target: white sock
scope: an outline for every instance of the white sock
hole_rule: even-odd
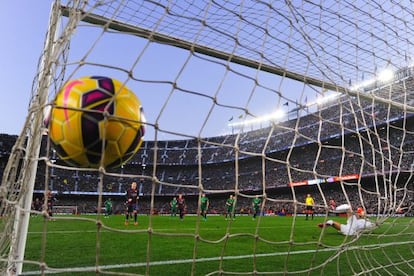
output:
[[[326,221],[326,224],[329,225],[333,225],[333,220],[330,220]]]

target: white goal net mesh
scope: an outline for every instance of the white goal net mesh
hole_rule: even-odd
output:
[[[0,239],[1,269],[3,273],[34,275],[50,273],[73,275],[165,275],[176,269],[184,275],[277,275],[281,274],[410,275],[414,274],[414,187],[413,176],[414,154],[414,50],[413,5],[407,1],[243,1],[188,0],[71,1],[54,2],[25,126],[11,147],[9,160],[4,169],[0,194],[1,235]],[[112,170],[71,167],[60,161],[48,138],[44,124],[44,112],[66,81],[83,76],[108,76],[120,80],[141,99],[146,118],[145,139],[138,153],[122,167]],[[316,225],[338,219],[345,224],[345,219],[332,211],[331,200],[364,210],[375,227],[350,237]],[[140,216],[145,215],[138,227],[124,226],[123,194],[133,180],[138,183],[140,195]],[[181,226],[170,217],[170,199],[182,193],[187,201],[186,213],[198,216],[186,216]],[[79,231],[95,235],[84,245],[82,240],[63,243],[72,222],[81,224]],[[204,192],[210,198],[209,219],[205,224],[200,214],[200,197]],[[229,195],[234,195],[236,220],[225,220],[225,203]],[[55,199],[58,206],[69,206],[73,215],[50,215],[48,207]],[[254,211],[251,201],[257,196],[261,199],[257,219],[252,223]],[[308,193],[314,198],[313,213],[307,213],[305,199]],[[104,203],[109,197],[114,201],[113,209],[107,214]],[[63,256],[80,255],[76,260],[61,261]],[[174,222],[158,224],[163,214]],[[117,257],[124,249],[129,252],[122,262]],[[45,199],[36,209],[36,198]],[[49,190],[55,196],[46,198]]]

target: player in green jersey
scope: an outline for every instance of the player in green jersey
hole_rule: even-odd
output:
[[[257,218],[256,217],[260,212],[261,199],[260,199],[258,195],[256,195],[252,202],[253,212],[253,219]]]
[[[177,205],[178,203],[176,197],[175,197],[170,201],[169,205],[170,203],[170,212],[171,216],[176,216],[177,212]]]
[[[111,199],[112,198],[108,198],[104,203],[105,209],[105,217],[109,217],[112,213],[113,205]]]
[[[229,218],[234,220],[234,209],[235,199],[233,195],[230,195],[228,199],[226,201],[226,214],[225,216],[226,220]]]
[[[201,214],[203,217],[204,221],[208,220],[207,219],[207,212],[209,205],[209,200],[205,194],[206,193],[203,193],[200,199],[200,204]]]

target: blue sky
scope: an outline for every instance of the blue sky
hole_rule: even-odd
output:
[[[242,108],[248,108],[250,112],[256,116],[266,115],[280,108],[294,108],[294,100],[304,101],[305,97],[310,101],[315,96],[314,92],[305,96],[303,85],[295,84],[288,80],[281,81],[280,78],[236,65],[230,65],[239,73],[246,74],[250,78],[245,78],[231,71],[227,71],[223,61],[219,64],[213,62],[207,67],[204,59],[175,48],[153,44],[146,48],[146,40],[139,41],[132,45],[125,43],[113,43],[111,35],[99,38],[102,43],[95,46],[94,41],[99,37],[100,29],[95,34],[90,28],[80,29],[75,33],[74,42],[80,42],[77,50],[76,43],[71,44],[71,59],[79,59],[93,44],[94,48],[87,60],[92,62],[104,60],[112,65],[130,69],[140,55],[138,66],[134,74],[138,79],[176,81],[182,90],[176,91],[171,95],[171,87],[162,83],[153,84],[144,82],[131,88],[142,101],[147,120],[151,123],[156,123],[167,133],[161,133],[157,139],[167,138],[169,131],[204,137],[230,133],[231,129],[227,125],[231,117],[233,122],[239,120],[239,116],[243,114]],[[0,11],[0,20],[3,31],[0,52],[3,68],[0,78],[3,90],[0,94],[1,125],[0,132],[15,135],[21,132],[27,113],[32,87],[32,83],[37,71],[38,60],[42,51],[48,24],[51,1],[20,0],[22,1],[6,1]],[[101,68],[91,67],[81,68],[74,75],[100,74]],[[198,96],[185,92],[186,90],[200,92],[217,99],[220,104],[214,104],[211,98]],[[286,96],[293,102],[287,107],[285,98],[280,98],[275,91],[287,91]],[[147,138],[149,140],[154,139],[154,131],[150,126]],[[259,80],[261,87],[257,87],[253,79]],[[119,71],[114,70],[109,72],[118,75]]]
[[[16,1],[11,0],[7,1],[2,1],[2,7],[0,10],[0,23],[2,27],[0,49],[0,57],[2,68],[0,76],[0,81],[2,89],[0,93],[0,108],[1,116],[0,133],[13,134],[19,134],[22,128],[27,114],[27,110],[31,93],[32,83],[37,70],[37,65],[43,46],[44,39],[47,28],[50,6],[50,1],[42,0],[43,1],[21,0]]]

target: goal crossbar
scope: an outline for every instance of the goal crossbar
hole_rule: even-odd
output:
[[[328,90],[343,92],[347,91],[347,89],[339,85],[331,83],[307,76],[302,75],[277,66],[274,66],[236,55],[214,49],[195,43],[191,43],[187,41],[170,36],[162,34],[143,28],[125,23],[112,19],[108,19],[99,15],[76,10],[76,12],[81,12],[81,21],[100,26],[107,26],[107,28],[122,32],[130,33],[142,38],[148,39],[155,42],[165,44],[192,51],[209,56],[252,68],[255,69],[281,76],[312,85]],[[61,5],[61,12],[63,16],[67,17],[74,12],[74,9],[63,5]]]

